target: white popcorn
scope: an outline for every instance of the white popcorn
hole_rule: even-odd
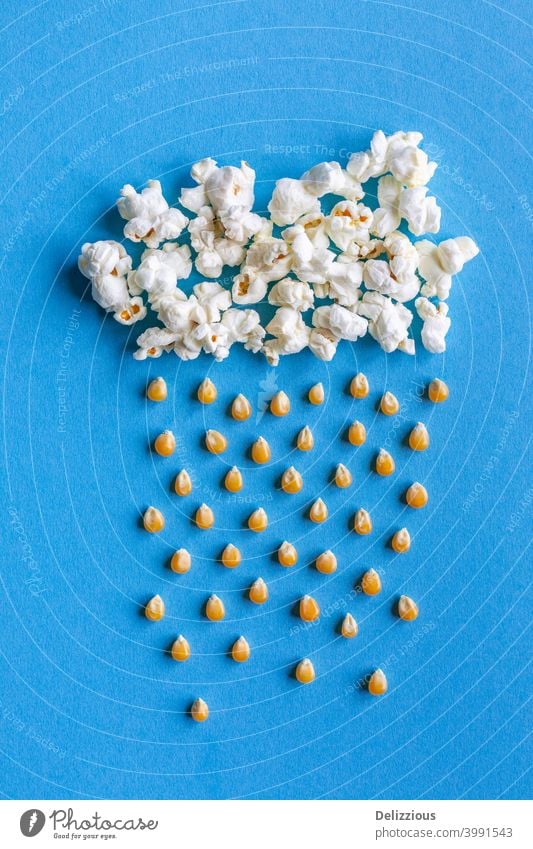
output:
[[[161,299],[158,306],[158,318],[171,332],[183,334],[192,330],[195,319],[206,320],[206,315],[201,313],[199,315],[198,303],[195,297],[187,297],[180,289],[172,294]]]
[[[312,318],[312,323],[314,327],[328,331],[338,339],[344,339],[350,341],[354,341],[366,334],[368,323],[366,319],[346,308],[337,304],[330,306],[321,306],[314,311]]]
[[[131,268],[131,260],[122,245],[110,240],[91,243],[85,243],[78,259],[78,266],[83,275],[91,281],[91,294],[96,303],[106,311],[115,313],[115,319],[121,323],[131,324],[142,319],[146,314],[146,310],[141,299],[130,299],[130,294],[136,295],[140,294],[130,288],[126,276]]]
[[[399,227],[401,220],[401,215],[399,211],[399,206],[402,187],[392,176],[386,176],[379,179],[377,192],[379,207],[374,211],[373,222],[373,231],[378,237],[382,238]]]
[[[299,312],[303,312],[313,307],[314,301],[314,294],[309,284],[301,281],[288,278],[284,278],[273,286],[268,295],[268,300],[270,304],[281,307],[286,306],[291,307]]]
[[[416,274],[418,255],[416,250],[408,238],[397,231],[394,231],[385,238],[383,245],[389,256],[389,262],[381,260],[369,260],[364,264],[363,278],[366,288],[394,298],[403,303],[411,300],[417,296],[420,288],[420,281]]]
[[[396,303],[377,292],[366,292],[358,305],[358,313],[369,320],[368,329],[371,336],[378,342],[385,352],[389,353],[399,348],[408,353],[414,352],[414,346],[406,345],[408,337],[408,330],[413,318],[412,312],[402,304]]]
[[[298,311],[290,307],[281,307],[276,312],[274,316],[265,329],[267,333],[274,336],[279,344],[278,347],[278,353],[285,354],[296,353],[306,347],[309,337],[309,329],[305,324],[301,315]]]
[[[353,242],[344,253],[355,259],[373,259],[384,253],[383,241],[380,239],[370,239],[370,242],[360,243],[360,244]]]
[[[191,176],[194,181],[199,184],[204,184],[210,175],[217,167],[217,161],[209,157],[208,157],[194,163],[191,169]]]
[[[269,236],[263,237],[262,235],[255,238],[247,252],[245,262],[241,269],[241,273],[248,273],[252,271],[263,278],[266,283],[282,279],[288,274],[291,269],[293,258],[289,245],[283,240]]]
[[[232,289],[232,298],[235,303],[244,305],[258,303],[264,299],[267,293],[267,282],[251,268],[234,277]]]
[[[392,273],[399,282],[407,284],[411,283],[411,279],[416,273],[419,257],[416,249],[407,236],[397,231],[388,234],[383,243],[383,247],[387,253],[389,258],[389,265]]]
[[[314,245],[303,226],[298,223],[285,229],[282,234],[284,240],[290,248],[296,260],[303,263],[310,262],[313,256],[315,249]]]
[[[208,200],[218,216],[226,215],[230,217],[235,217],[242,213],[250,212],[254,202],[254,194],[255,172],[246,162],[242,161],[239,169],[234,166],[212,167],[209,171],[204,182]]]
[[[78,261],[78,266],[83,275],[91,280],[97,276],[112,274],[117,277],[123,277],[131,270],[132,262],[124,247],[118,242],[110,240],[105,240],[92,243],[84,243]]]
[[[185,279],[190,276],[192,269],[191,253],[188,245],[179,246],[174,243],[164,245],[163,249],[148,249],[143,252],[139,267],[128,274],[128,286],[132,292],[139,293],[146,291],[149,296],[149,302],[156,308],[159,299],[171,294],[176,289],[177,279]]]
[[[133,355],[136,360],[145,360],[147,357],[156,358],[160,357],[164,350],[171,350],[177,338],[177,334],[171,332],[165,328],[153,327],[143,332],[136,340],[139,348]]]
[[[362,204],[356,204],[350,201],[342,201],[334,206],[328,219],[327,230],[329,236],[336,246],[343,251],[347,250],[353,242],[360,243],[367,243],[370,239],[369,231],[373,223],[373,214],[371,210]]]
[[[222,315],[222,322],[226,328],[228,333],[228,341],[230,345],[236,342],[243,343],[246,349],[257,352],[261,349],[265,330],[260,324],[260,319],[259,314],[254,310],[250,309],[240,310],[231,308]]]
[[[410,143],[405,139],[396,139],[389,143],[388,154],[388,167],[395,179],[403,185],[412,188],[426,185],[432,177],[437,167],[437,162],[429,162],[427,154],[416,146]]]
[[[179,200],[180,204],[190,211],[197,213],[199,213],[202,208],[209,205],[206,191],[204,185],[199,185],[192,188],[182,188]]]
[[[98,305],[107,311],[113,312],[117,312],[127,307],[129,296],[126,277],[118,277],[112,274],[104,274],[102,275],[96,275],[91,281],[92,285],[91,290],[93,298]]]
[[[364,194],[361,184],[349,173],[341,168],[337,161],[319,163],[306,172],[300,179],[306,191],[318,198],[329,193],[342,196],[351,200],[360,200]]]
[[[459,237],[446,240],[437,245],[426,240],[417,242],[414,246],[419,256],[419,271],[425,282],[421,289],[421,294],[427,297],[437,297],[441,300],[446,300],[449,296],[452,283],[452,275],[462,271],[464,264],[479,253],[479,249],[473,240],[468,237]]]
[[[219,322],[221,318],[221,312],[227,310],[231,305],[231,293],[216,282],[212,282],[204,281],[193,286],[193,292],[200,306],[204,309],[208,322]]]
[[[402,190],[400,198],[399,209],[402,217],[406,219],[409,229],[416,237],[426,232],[433,233],[437,232],[440,228],[441,210],[438,206],[436,200],[433,196],[427,197],[428,187],[420,187]]]
[[[147,310],[141,297],[132,297],[123,307],[120,311],[115,312],[113,316],[115,320],[124,325],[131,325],[145,318]]]
[[[419,316],[423,321],[421,333],[422,342],[427,351],[434,353],[443,353],[446,349],[446,343],[445,338],[451,326],[451,320],[448,316],[448,305],[443,302],[439,302],[438,307],[424,297],[420,297],[415,302],[415,307]]]
[[[306,262],[301,261],[296,257],[293,266],[293,270],[300,280],[310,283],[324,285],[328,283],[331,267],[335,258],[334,251],[327,250],[315,250],[310,260]]]
[[[301,216],[311,213],[320,213],[320,204],[316,196],[307,191],[304,185],[300,180],[289,178],[284,178],[277,181],[272,197],[268,205],[268,209],[273,223],[281,226],[295,223]]]
[[[338,337],[334,336],[330,331],[322,328],[313,328],[310,333],[308,343],[309,348],[316,357],[324,361],[331,361],[335,355],[338,343]]]
[[[347,171],[358,180],[365,183],[370,178],[382,175],[387,169],[387,158],[388,142],[384,133],[380,129],[374,133],[370,146],[370,150],[363,152],[351,154],[347,167]]]
[[[162,195],[161,184],[156,180],[150,180],[141,192],[137,193],[133,186],[126,184],[121,190],[117,205],[120,214],[127,222],[124,228],[124,236],[135,242],[144,241],[148,247],[157,248],[161,242],[177,238],[186,226],[188,221],[181,211],[170,207]]]
[[[328,220],[326,216],[321,213],[311,213],[298,218],[296,225],[303,227],[309,239],[312,243],[315,249],[328,249],[330,244],[327,230],[327,226]]]
[[[363,264],[347,254],[340,254],[330,266],[329,275],[329,296],[342,306],[351,307],[356,305],[361,296],[361,292],[359,288],[363,278]]]

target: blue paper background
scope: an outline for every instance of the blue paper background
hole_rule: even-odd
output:
[[[528,795],[527,555],[532,495],[527,449],[531,422],[529,281],[533,194],[529,176],[528,2],[396,2],[172,2],[52,1],[4,7],[1,52],[2,153],[0,174],[3,220],[1,239],[3,389],[2,444],[8,471],[4,498],[0,723],[2,791],[6,797],[490,798]],[[478,241],[482,253],[457,279],[450,301],[453,324],[445,357],[385,355],[371,341],[343,345],[329,366],[304,353],[270,370],[263,359],[237,350],[220,366],[206,358],[184,365],[172,356],[141,364],[131,358],[135,337],[95,307],[74,264],[82,241],[121,236],[121,221],[112,207],[121,184],[158,177],[174,203],[194,160],[210,154],[224,164],[247,158],[257,170],[257,209],[263,209],[275,179],[367,146],[376,128],[421,130],[440,168],[431,185],[443,208],[442,238],[467,233]],[[287,390],[294,404],[289,418],[234,423],[227,415],[227,403],[240,390],[258,407],[263,382]],[[414,478],[423,478],[432,496],[427,510],[409,516],[399,496]],[[227,461],[244,468],[246,504],[231,502],[219,486]],[[305,590],[317,596],[325,614],[318,625],[302,630],[293,605]],[[386,698],[375,700],[353,684],[377,665],[385,667],[391,686]],[[146,445],[165,426],[180,434],[178,453],[169,462],[151,456]],[[376,599],[353,597],[354,582],[370,566],[384,570],[384,592]],[[281,470],[294,461],[305,475],[302,496],[272,495]],[[429,453],[416,457],[401,443],[416,420],[425,420],[433,438]],[[393,479],[376,480],[369,470],[373,454],[382,445],[390,445],[399,467]],[[151,502],[163,508],[168,529],[156,539],[138,529],[138,515]],[[199,440],[206,425],[227,432],[231,448],[223,459],[205,455]],[[245,449],[259,432],[271,440],[274,460],[270,468],[252,468]],[[451,400],[438,408],[419,397],[420,388],[438,374],[451,384]],[[347,521],[360,504],[372,511],[376,532],[366,539],[349,533]],[[285,537],[297,543],[301,561],[293,570],[281,570],[270,553]],[[205,535],[188,521],[201,499],[214,504],[218,529]],[[407,557],[395,557],[386,544],[391,530],[405,523],[416,537]],[[322,529],[309,525],[303,507],[320,492],[330,505],[331,519]],[[400,622],[391,609],[402,591],[417,598],[422,614],[413,625]],[[167,405],[146,405],[143,386],[155,374],[164,374],[170,389]],[[219,402],[208,409],[191,400],[197,384],[208,372],[217,381]],[[168,571],[168,556],[181,544],[193,550],[194,568],[183,578]],[[269,533],[252,536],[241,527],[248,513],[261,503],[271,515]],[[186,502],[173,495],[169,485],[181,465],[194,471],[195,491]],[[341,566],[333,576],[321,576],[308,563],[325,546],[334,547]],[[214,625],[202,617],[202,604],[212,590],[225,597],[228,617]],[[386,386],[403,400],[398,421],[375,414],[375,403]],[[142,603],[158,591],[167,600],[167,618],[155,626],[142,617]],[[359,368],[367,372],[373,389],[369,402],[355,402],[345,388]],[[188,664],[172,663],[165,651],[179,631],[188,636],[194,654]],[[241,546],[246,560],[238,570],[224,570],[215,558],[230,539]],[[300,687],[290,675],[299,657],[312,656],[318,676],[313,686]],[[370,438],[361,450],[351,449],[342,434],[355,416],[366,422]],[[269,582],[271,598],[263,608],[251,607],[244,591],[259,574]],[[327,488],[331,470],[342,459],[356,477],[349,493]],[[240,632],[253,644],[252,661],[238,667],[225,654]],[[295,458],[293,437],[305,422],[316,432],[316,451]],[[346,642],[335,632],[345,608],[360,622],[359,638]],[[196,725],[185,712],[198,694],[212,707],[209,723]],[[329,405],[311,409],[304,393],[318,379],[327,387]]]

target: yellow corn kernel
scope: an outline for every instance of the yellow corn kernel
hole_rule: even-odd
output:
[[[396,553],[406,553],[411,548],[411,538],[408,530],[405,527],[395,532],[391,541],[391,546]]]
[[[301,619],[308,622],[315,621],[320,615],[320,608],[316,600],[312,596],[306,595],[300,600],[299,613]]]
[[[226,489],[230,492],[237,492],[241,490],[243,485],[243,480],[242,475],[239,469],[235,465],[226,474],[224,483]]]
[[[289,412],[291,407],[289,398],[284,391],[280,391],[275,394],[270,403],[270,410],[273,415],[280,417],[287,415]]]
[[[216,594],[212,594],[207,601],[205,611],[206,617],[211,621],[219,621],[223,619],[225,615],[225,608],[223,602]]]
[[[239,549],[235,546],[233,544],[229,543],[224,549],[221,555],[221,561],[225,567],[230,568],[234,568],[238,566],[241,562],[241,553]]]
[[[309,512],[309,517],[312,522],[317,523],[321,523],[325,521],[328,517],[328,509],[324,501],[319,497],[312,505]]]
[[[151,533],[157,533],[163,530],[165,523],[163,514],[156,508],[152,506],[149,506],[143,516],[143,522],[145,530]]]
[[[341,627],[341,633],[343,637],[347,638],[351,638],[355,637],[358,633],[359,628],[357,623],[353,616],[349,613],[347,613],[344,618]]]
[[[428,389],[428,398],[434,403],[440,403],[446,401],[449,396],[449,389],[446,383],[440,379],[436,378],[430,382]]]
[[[172,455],[176,447],[176,442],[174,434],[170,430],[166,430],[157,436],[154,442],[154,449],[160,456],[165,457]]]
[[[191,652],[189,643],[183,635],[179,635],[172,645],[171,651],[171,655],[174,660],[179,662],[183,662],[189,659]]]
[[[255,532],[262,532],[267,528],[268,524],[268,518],[266,513],[263,508],[258,508],[249,516],[248,521],[248,525],[249,529]]]
[[[203,722],[208,719],[209,714],[209,710],[208,706],[204,700],[198,697],[194,702],[191,707],[191,718],[197,722]]]
[[[306,684],[311,683],[316,678],[314,667],[310,659],[306,658],[298,662],[295,672],[295,676],[299,683]]]
[[[352,380],[350,386],[350,394],[355,398],[361,399],[368,396],[370,389],[367,377],[362,373],[358,373]]]
[[[428,494],[426,489],[420,482],[414,482],[408,489],[405,496],[407,504],[411,507],[417,509],[425,507],[428,501]]]
[[[335,476],[335,482],[338,488],[346,488],[350,486],[353,480],[351,473],[345,465],[340,462],[337,466]]]
[[[186,496],[190,494],[192,490],[192,482],[188,472],[183,468],[176,477],[174,487],[176,494],[182,496]]]
[[[249,591],[249,599],[256,604],[263,604],[268,600],[269,594],[267,585],[261,577],[258,577],[252,584]]]
[[[336,571],[337,567],[337,559],[333,552],[328,549],[322,553],[316,558],[315,565],[318,571],[324,574],[330,574]]]
[[[316,405],[321,405],[324,401],[324,389],[321,381],[310,388],[308,394],[308,398],[311,404]]]
[[[269,462],[271,455],[271,451],[268,443],[261,435],[254,443],[252,447],[251,454],[253,461],[258,464],[263,464]]]
[[[163,599],[158,595],[154,595],[147,603],[145,607],[145,615],[148,620],[153,621],[160,621],[164,617],[165,611],[165,605]]]
[[[361,588],[364,594],[371,596],[379,594],[381,592],[382,586],[381,580],[379,575],[374,569],[370,569],[362,575],[361,584]]]
[[[149,383],[146,394],[149,399],[155,402],[160,402],[166,400],[167,396],[167,385],[165,381],[162,377],[157,377]]]
[[[209,529],[213,526],[214,522],[214,514],[211,508],[203,502],[197,510],[195,516],[195,521],[198,528],[203,529]]]
[[[376,473],[381,476],[390,476],[395,470],[395,463],[393,458],[389,452],[384,449],[380,449],[376,458],[375,467]]]
[[[238,394],[232,403],[231,412],[233,419],[240,421],[246,420],[250,417],[252,410],[251,404],[243,394]]]
[[[283,474],[281,480],[281,487],[283,491],[289,494],[295,494],[302,490],[303,484],[303,480],[301,474],[291,465]]]
[[[205,438],[205,443],[207,450],[216,455],[220,454],[226,451],[227,447],[227,441],[224,435],[215,430],[207,430]]]
[[[214,402],[217,397],[217,390],[214,384],[209,378],[205,378],[199,386],[197,392],[198,400],[203,404],[209,404]]]
[[[354,517],[354,531],[360,535],[366,535],[371,533],[373,527],[370,515],[364,508],[359,508]]]
[[[292,567],[297,563],[298,557],[297,551],[291,543],[284,541],[278,549],[278,560],[281,565],[287,567]]]
[[[240,636],[235,642],[232,647],[231,653],[233,660],[239,663],[245,662],[249,659],[251,652],[250,647],[248,642],[244,636]]]
[[[172,556],[170,565],[172,571],[178,574],[185,574],[191,569],[191,557],[189,552],[183,548],[179,548]]]
[[[313,449],[314,445],[314,438],[311,429],[306,424],[299,433],[297,437],[297,448],[302,451],[308,451]]]
[[[369,693],[375,696],[383,695],[387,692],[388,684],[385,674],[381,669],[376,669],[369,678],[368,685],[368,689]]]
[[[418,422],[412,430],[409,436],[409,445],[412,450],[417,451],[423,451],[427,449],[430,443],[430,438],[426,427],[422,422]]]
[[[363,444],[366,440],[366,430],[365,426],[361,422],[356,420],[352,424],[349,429],[348,434],[348,439],[351,444],[355,446],[359,446]]]
[[[400,405],[398,400],[394,394],[388,391],[381,397],[380,408],[382,413],[388,416],[396,415],[400,409]]]
[[[418,616],[419,611],[417,605],[412,598],[402,594],[398,602],[398,616],[405,621],[414,621]]]

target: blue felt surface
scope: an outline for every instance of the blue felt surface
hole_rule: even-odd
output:
[[[4,496],[0,723],[2,791],[7,797],[91,797],[464,798],[522,797],[528,794],[528,548],[532,496],[527,449],[531,421],[529,266],[533,196],[528,174],[528,3],[449,0],[398,2],[173,2],[51,1],[4,5],[1,50],[2,153],[0,177],[3,219],[0,247],[4,408],[2,444],[8,471]],[[263,359],[237,350],[220,366],[205,358],[183,365],[173,356],[141,364],[131,359],[134,337],[94,306],[74,265],[84,240],[121,236],[121,222],[112,208],[120,185],[158,177],[174,202],[194,160],[210,154],[225,164],[247,159],[258,169],[257,206],[263,209],[276,177],[299,174],[316,161],[364,148],[374,128],[420,130],[440,168],[431,185],[443,208],[442,237],[471,234],[482,252],[458,277],[450,301],[453,324],[445,357],[384,355],[371,340],[343,345],[329,366],[304,353],[271,370]],[[289,418],[234,423],[226,413],[233,395],[244,390],[255,406],[273,385],[286,389],[294,403]],[[304,591],[315,593],[325,613],[318,625],[303,629],[294,613],[294,603]],[[426,510],[409,516],[399,496],[415,477],[425,480],[432,498]],[[179,432],[178,453],[170,462],[150,456],[147,443],[164,426]],[[353,597],[354,583],[370,565],[384,571],[384,592],[377,599]],[[378,664],[387,671],[391,691],[378,701],[353,684]],[[425,420],[433,438],[427,455],[413,455],[402,443],[413,421]],[[280,473],[292,461],[306,478],[301,496],[272,495]],[[230,449],[224,458],[207,457],[199,442],[206,424],[227,432]],[[138,528],[138,514],[151,502],[168,516],[165,534],[151,538]],[[232,500],[219,488],[228,459],[244,469],[243,504]],[[450,382],[451,400],[438,408],[419,397],[420,387],[437,374]],[[259,432],[271,441],[274,460],[269,468],[252,468],[245,449]],[[379,446],[389,444],[398,464],[394,478],[378,481],[369,468]],[[188,520],[201,499],[214,504],[218,530],[201,534]],[[372,511],[376,531],[365,539],[349,533],[347,521],[360,504]],[[391,609],[402,591],[418,599],[422,615],[413,625],[400,622]],[[163,373],[171,390],[166,405],[147,405],[143,392],[147,378]],[[408,524],[415,538],[410,554],[396,558],[386,545],[391,529]],[[375,401],[386,386],[402,399],[402,417],[393,421],[375,413]],[[219,402],[205,410],[190,397],[206,372],[218,383]],[[285,537],[297,543],[301,561],[293,570],[281,570],[271,553]],[[169,487],[180,465],[194,469],[195,491],[188,500],[178,500]],[[267,534],[253,536],[242,529],[246,514],[262,503],[272,519]],[[178,545],[192,549],[195,567],[183,578],[168,571],[168,557]],[[322,492],[332,514],[326,527],[311,527],[303,507]],[[202,616],[202,603],[213,590],[226,599],[227,620],[213,625]],[[335,549],[341,566],[333,576],[322,576],[308,564],[326,545]],[[362,368],[373,385],[370,400],[356,403],[345,391],[350,377]],[[340,459],[352,468],[356,482],[348,494],[328,487],[331,471]],[[156,591],[167,601],[167,617],[157,626],[144,620],[141,605]],[[174,664],[165,651],[179,631],[188,637],[194,654],[188,664]],[[355,416],[366,422],[370,438],[360,451],[349,447],[342,434]],[[254,654],[247,665],[234,665],[225,652],[240,633],[247,634]],[[241,546],[246,560],[238,570],[225,570],[215,559],[228,540]],[[307,654],[316,664],[317,681],[303,688],[290,676],[296,661]],[[243,596],[258,574],[269,582],[270,602],[256,609]],[[295,457],[293,437],[305,422],[316,432],[315,452]],[[307,387],[319,379],[327,386],[329,405],[313,409],[304,401]],[[335,631],[346,608],[361,624],[358,639],[346,642]],[[197,694],[211,706],[210,722],[197,726],[185,712]]]

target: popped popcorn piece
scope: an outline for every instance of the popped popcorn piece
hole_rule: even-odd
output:
[[[328,331],[335,337],[346,340],[353,341],[365,335],[367,331],[368,324],[367,320],[356,313],[338,304],[330,306],[321,306],[314,311],[312,318],[312,323],[315,328]]]
[[[370,229],[373,223],[373,212],[363,204],[356,204],[350,201],[342,201],[334,206],[328,219],[327,230],[329,236],[336,246],[345,252],[353,242],[360,243],[370,242]]]
[[[402,134],[403,138],[392,137],[388,146],[388,168],[397,181],[409,188],[419,187],[427,184],[434,174],[438,163],[429,161],[426,153],[418,148],[418,141],[414,145],[406,138],[406,134]]]
[[[141,262],[137,269],[128,273],[128,286],[130,291],[139,294],[143,291],[148,293],[149,302],[156,308],[160,299],[173,293],[177,288],[177,280],[189,278],[192,270],[191,252],[188,245],[179,246],[175,243],[165,244],[162,249],[146,249],[141,256]]]
[[[124,325],[131,325],[144,318],[147,314],[147,310],[141,297],[132,297],[121,310],[114,313],[114,319]]]
[[[289,178],[283,178],[276,182],[273,194],[267,208],[274,223],[281,226],[295,223],[301,216],[311,213],[320,213],[320,203],[316,196],[307,191],[304,184],[300,180]]]
[[[255,237],[247,252],[245,261],[240,270],[244,274],[251,270],[257,275],[261,276],[267,283],[285,278],[291,269],[293,258],[290,247],[285,240],[266,235],[264,231]]]
[[[378,292],[383,295],[387,295],[403,303],[411,300],[418,294],[420,286],[420,282],[416,274],[404,275],[405,282],[400,282],[392,272],[390,265],[386,261],[380,260],[369,260],[364,264],[363,279],[366,289]]]
[[[328,362],[332,360],[335,355],[339,339],[328,330],[323,328],[313,328],[310,333],[308,344],[309,348],[318,359]]]
[[[363,183],[369,179],[384,174],[387,169],[387,164],[386,160],[388,147],[388,142],[384,133],[380,129],[374,133],[371,141],[369,150],[365,152],[360,152],[352,153],[347,164],[347,171],[358,180]]]
[[[412,323],[413,315],[403,304],[395,303],[390,299],[376,292],[366,292],[358,305],[358,313],[368,319],[368,330],[371,336],[378,342],[385,352],[389,353],[399,348],[406,353],[414,353],[414,346],[408,338],[408,329]]]
[[[448,316],[449,307],[446,303],[440,302],[437,306],[424,297],[419,297],[415,302],[415,307],[419,316],[423,321],[421,334],[422,342],[425,348],[432,353],[443,353],[446,349],[446,345],[445,338],[451,326],[451,320]]]
[[[178,336],[165,328],[153,327],[144,331],[136,340],[139,348],[133,355],[136,360],[145,360],[147,357],[156,358],[160,357],[164,350],[171,350]]]
[[[361,291],[359,288],[363,278],[363,264],[348,254],[340,254],[332,264],[329,271],[329,296],[339,304],[346,307],[352,307],[356,305],[361,296]]]
[[[399,206],[402,189],[402,185],[391,176],[384,176],[378,182],[378,187],[377,194],[379,206],[374,212],[373,221],[373,232],[381,239],[391,232],[397,230],[401,221],[401,215],[399,211]]]
[[[365,195],[360,183],[354,176],[342,168],[338,162],[332,161],[319,163],[304,173],[300,179],[306,191],[319,198],[329,193],[342,196],[350,200],[359,200]]]
[[[117,277],[123,277],[131,270],[132,262],[122,244],[112,240],[104,240],[93,243],[87,242],[83,244],[78,261],[78,266],[83,275],[90,280],[98,276],[110,274]]]
[[[249,304],[258,303],[264,299],[267,293],[267,282],[253,270],[249,269],[233,278],[232,295],[233,301],[238,304]]]
[[[417,242],[414,246],[419,256],[418,266],[420,274],[426,281],[421,289],[421,294],[427,297],[437,297],[441,300],[446,300],[449,296],[452,283],[452,275],[461,272],[465,263],[473,258],[479,253],[479,249],[473,240],[468,237],[458,237],[446,240],[437,245],[427,240]]]
[[[311,330],[305,324],[302,318],[301,313],[291,307],[282,307],[277,309],[274,316],[265,329],[267,333],[275,337],[273,340],[267,340],[262,349],[270,363],[276,365],[279,361],[279,356],[296,353],[306,348]]]
[[[270,304],[281,307],[286,306],[291,307],[299,312],[303,312],[313,307],[314,301],[314,296],[312,288],[307,283],[289,278],[284,278],[273,286],[268,295],[268,300]]]
[[[303,261],[295,257],[293,264],[293,270],[297,277],[304,282],[318,284],[324,286],[328,283],[331,267],[335,259],[335,255],[333,251],[327,250],[314,250],[312,258],[308,261]],[[316,294],[320,297],[324,297],[324,295]]]
[[[374,213],[373,232],[381,238],[398,228],[402,217],[407,221],[409,229],[414,235],[420,235],[426,232],[439,232],[441,212],[434,197],[427,197],[428,187],[404,188],[393,176],[386,176],[379,179],[378,190],[378,199],[380,206]]]
[[[212,282],[204,281],[193,286],[193,291],[198,303],[204,310],[208,322],[216,322],[220,321],[221,313],[226,310],[231,306],[231,293],[216,282]]]
[[[135,242],[144,241],[148,247],[157,248],[161,242],[176,239],[187,225],[188,219],[180,210],[170,207],[163,196],[160,182],[156,180],[149,180],[146,187],[139,194],[130,184],[126,184],[121,190],[117,205],[120,214],[127,222],[124,228],[124,236]]]
[[[326,216],[321,213],[311,213],[300,217],[296,222],[296,226],[301,226],[316,249],[328,249],[330,244],[327,232],[327,224],[328,220]]]
[[[296,260],[305,263],[311,261],[315,250],[315,246],[309,237],[305,229],[302,225],[296,224],[285,229],[282,234],[283,239],[290,248]]]

